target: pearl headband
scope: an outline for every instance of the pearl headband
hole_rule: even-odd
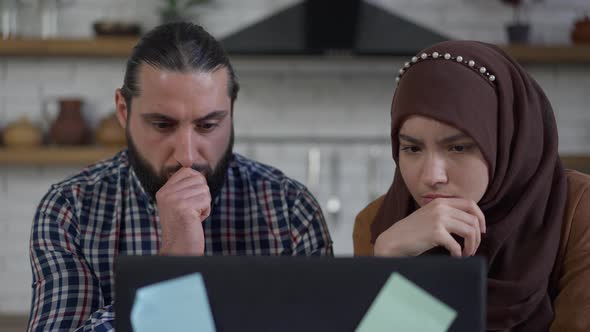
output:
[[[398,82],[406,71],[413,65],[419,62],[430,59],[441,59],[450,61],[454,61],[465,65],[484,76],[490,82],[494,82],[496,79],[495,75],[491,74],[484,66],[477,66],[475,60],[466,60],[461,56],[453,56],[449,53],[441,54],[438,52],[434,52],[431,54],[423,53],[419,56],[414,56],[411,60],[411,62],[406,62],[403,68],[399,70],[399,74],[396,79],[396,82]]]

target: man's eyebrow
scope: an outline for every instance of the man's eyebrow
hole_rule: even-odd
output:
[[[229,112],[225,110],[217,110],[219,111],[214,111],[202,117],[195,120],[194,122],[201,122],[205,121],[210,120],[220,119],[226,116]]]
[[[159,113],[144,113],[146,114],[141,114],[142,118],[146,119],[147,120],[160,120],[173,121],[177,121],[177,120],[167,115]]]
[[[194,122],[200,122],[210,120],[219,119],[225,117],[229,112],[225,110],[220,110],[218,111],[214,111],[198,119],[194,120]],[[167,115],[160,113],[146,113],[141,115],[144,119],[151,120],[177,121],[176,119]]]

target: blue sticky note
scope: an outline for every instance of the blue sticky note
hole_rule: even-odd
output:
[[[135,332],[188,331],[216,331],[203,279],[200,273],[192,274],[143,287],[137,290],[131,314],[131,324]]]
[[[457,312],[398,273],[393,273],[382,288],[357,328],[357,332],[401,331],[432,332],[440,332],[447,331],[457,315]]]

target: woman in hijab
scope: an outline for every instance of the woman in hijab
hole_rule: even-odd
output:
[[[422,52],[401,68],[391,110],[391,132],[393,159],[397,165],[393,182],[388,192],[365,208],[357,217],[353,234],[355,255],[405,257],[432,254],[447,254],[460,257],[475,255],[486,256],[488,264],[488,290],[487,327],[489,331],[590,331],[590,190],[590,176],[564,169],[558,154],[558,136],[552,108],[541,88],[513,59],[496,46],[477,42],[451,41],[435,45]]]

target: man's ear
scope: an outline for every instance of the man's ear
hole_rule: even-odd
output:
[[[115,97],[116,115],[119,122],[122,127],[122,128],[126,129],[127,122],[127,118],[129,114],[126,101],[121,92],[121,88],[117,88],[115,92]]]

